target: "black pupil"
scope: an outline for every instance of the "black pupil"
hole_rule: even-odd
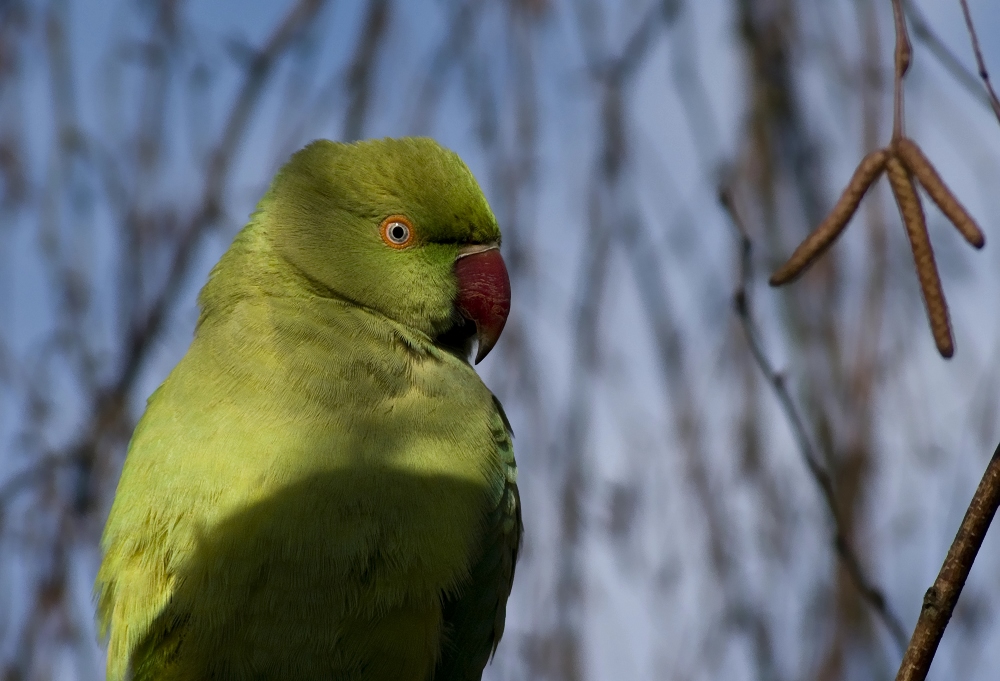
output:
[[[407,231],[405,227],[401,224],[397,223],[390,228],[390,237],[395,241],[399,242],[404,241],[407,235]]]

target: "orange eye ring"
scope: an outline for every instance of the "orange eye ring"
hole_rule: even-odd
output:
[[[402,215],[390,215],[381,222],[380,229],[380,235],[385,244],[394,249],[404,249],[411,245],[415,236],[415,232],[412,224],[408,218]]]

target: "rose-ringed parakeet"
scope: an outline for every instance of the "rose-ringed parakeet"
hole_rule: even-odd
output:
[[[497,222],[470,171],[456,155],[428,139],[387,139],[347,145],[318,140],[295,154],[277,175],[248,223],[213,270],[199,297],[201,313],[189,350],[152,397],[133,435],[102,541],[103,558],[96,584],[99,623],[108,641],[109,681],[340,679],[438,681],[478,679],[501,635],[522,530],[510,429],[501,407],[467,361],[475,339],[480,360],[497,341],[509,311],[510,291]]]

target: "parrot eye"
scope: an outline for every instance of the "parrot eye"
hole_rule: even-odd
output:
[[[401,249],[410,245],[413,239],[413,231],[412,226],[408,219],[400,215],[392,215],[383,220],[380,229],[381,236],[384,242],[389,246],[396,249]]]

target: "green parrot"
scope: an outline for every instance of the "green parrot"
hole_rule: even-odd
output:
[[[108,640],[108,681],[297,680],[477,680],[502,636],[522,528],[510,427],[502,408],[468,362],[475,341],[478,361],[496,344],[510,308],[510,284],[499,252],[499,227],[478,184],[460,158],[428,138],[406,138],[343,144],[318,140],[296,153],[282,169],[202,289],[196,334],[187,353],[151,397],[131,441],[102,542],[103,557],[95,587],[100,630]]]

